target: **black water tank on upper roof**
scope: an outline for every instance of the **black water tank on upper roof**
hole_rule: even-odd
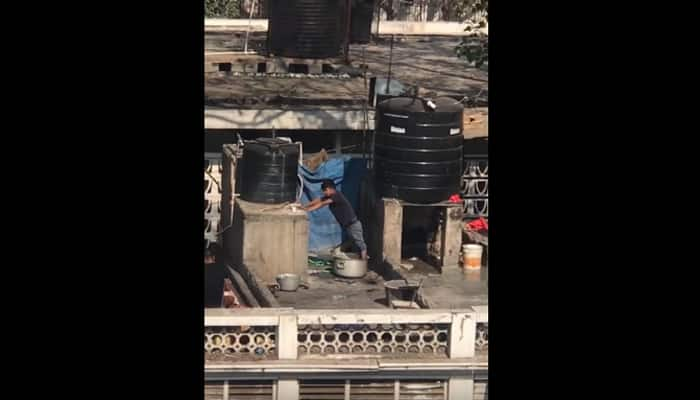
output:
[[[294,58],[308,58],[313,59],[337,57],[341,53],[344,34],[345,30],[341,26],[342,15],[341,0],[269,0],[268,5],[268,50],[271,55]]]
[[[382,197],[396,198],[415,203],[435,203],[448,200],[451,195],[459,193],[462,173],[462,155],[463,137],[462,133],[463,107],[459,101],[445,97],[438,98],[431,101],[418,98],[398,97],[383,101],[377,105],[375,125],[375,177],[378,191]]]
[[[350,0],[350,13],[347,12],[347,0],[340,0],[341,14],[341,25],[342,29],[341,36],[341,43],[347,35],[347,17],[350,16],[349,37],[351,43],[355,43],[366,44],[370,42],[371,34],[371,26],[373,18],[375,0]]]
[[[371,34],[371,26],[373,18],[373,13],[375,4],[374,0],[353,0],[351,10],[350,43],[359,43],[364,44],[369,43]]]
[[[241,161],[240,190],[240,198],[246,201],[270,204],[276,204],[295,201],[297,196],[299,153],[299,146],[280,139],[262,138],[256,140],[245,142]]]

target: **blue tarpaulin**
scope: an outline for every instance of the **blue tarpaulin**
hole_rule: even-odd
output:
[[[302,205],[316,198],[322,197],[321,184],[323,179],[332,179],[336,185],[337,190],[344,194],[357,213],[359,201],[359,186],[365,171],[363,160],[352,159],[348,156],[340,156],[328,160],[322,164],[313,172],[303,166],[298,167],[304,186],[301,198]],[[324,252],[341,243],[344,237],[342,230],[327,206],[309,213],[309,252]]]

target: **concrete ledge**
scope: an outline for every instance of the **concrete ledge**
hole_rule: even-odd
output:
[[[466,34],[465,30],[468,24],[456,22],[446,22],[442,21],[428,22],[404,21],[380,21],[379,26],[379,35],[395,34],[400,35],[428,35],[451,36],[463,36]],[[234,31],[247,30],[249,23],[247,19],[204,19],[205,30],[212,31]],[[250,25],[251,32],[260,32],[267,31],[268,27],[268,19],[253,19]],[[371,32],[376,34],[377,30],[376,22],[373,22]],[[478,29],[481,33],[488,34],[488,27]]]
[[[288,129],[311,130],[362,130],[364,126],[364,110],[343,110],[339,109],[329,110],[318,109],[300,110],[266,109],[214,109],[205,107],[205,129]],[[374,112],[370,110],[368,114],[368,130],[374,129]]]
[[[418,359],[392,360],[370,359],[336,359],[324,360],[320,359],[259,361],[252,362],[238,361],[234,363],[205,365],[205,371],[210,372],[235,371],[247,370],[252,371],[275,371],[282,372],[297,371],[312,372],[316,370],[323,372],[344,371],[351,371],[406,370],[410,369],[431,370],[450,370],[456,368],[468,369],[473,368],[484,368],[488,366],[487,362],[482,362],[471,359],[459,359],[451,360],[416,358]]]

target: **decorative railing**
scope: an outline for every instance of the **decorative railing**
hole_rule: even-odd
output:
[[[465,165],[462,181],[461,193],[464,206],[464,219],[472,219],[480,217],[488,217],[488,154],[478,155],[464,155]]]
[[[358,357],[374,357],[396,359],[456,359],[475,358],[484,359],[488,345],[488,315],[484,306],[470,309],[449,310],[304,310],[262,308],[250,309],[207,309],[205,313],[205,360],[212,363],[231,362],[238,360],[293,360]]]
[[[222,157],[220,153],[205,153],[204,166],[204,197],[205,201],[204,216],[204,239],[208,242],[216,242],[221,218],[221,195]]]
[[[449,324],[360,324],[344,325],[315,325],[299,326],[298,343],[298,353],[300,358],[338,354],[359,354],[370,355],[380,353],[381,356],[414,356],[419,354],[430,355],[437,357],[447,357],[447,352]]]

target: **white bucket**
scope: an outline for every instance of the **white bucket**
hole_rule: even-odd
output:
[[[483,246],[476,244],[466,244],[462,246],[463,260],[463,266],[465,270],[478,270],[481,268],[482,262]]]

